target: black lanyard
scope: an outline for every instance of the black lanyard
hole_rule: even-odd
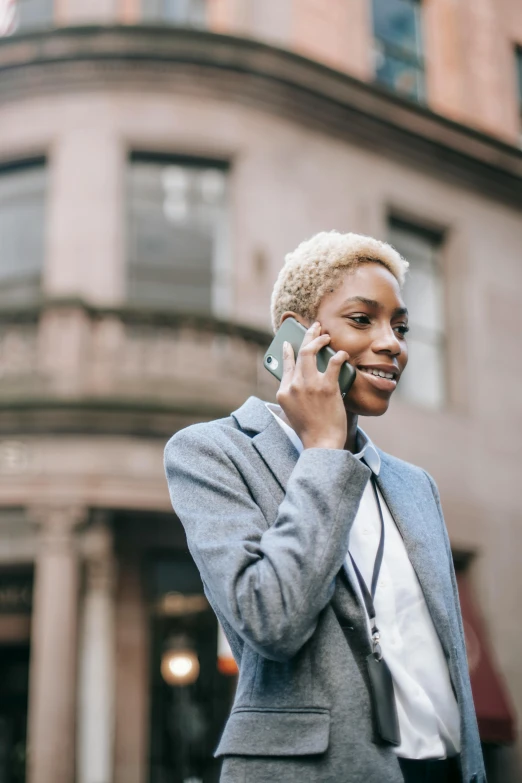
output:
[[[383,557],[385,534],[384,521],[375,478],[373,472],[370,479],[379,513],[381,524],[381,532],[379,544],[374,565],[370,592],[350,552],[349,553],[361,590],[368,615],[370,620],[373,652],[378,659],[382,659],[382,654],[380,646],[380,633],[375,620],[376,614],[374,603],[375,594]]]
[[[361,590],[368,615],[370,620],[371,630],[372,651],[366,658],[367,668],[370,684],[370,695],[377,733],[378,740],[398,747],[401,742],[401,735],[396,705],[392,675],[382,655],[380,644],[380,632],[376,625],[374,600],[383,557],[385,532],[383,515],[378,493],[376,480],[372,472],[371,481],[381,523],[381,535],[374,565],[370,592],[351,554],[350,556]]]

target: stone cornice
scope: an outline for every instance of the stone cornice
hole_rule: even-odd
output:
[[[66,27],[48,33],[37,33],[0,40],[0,102],[49,93],[98,88],[154,89],[217,97],[248,104],[395,159],[518,208],[522,207],[522,150],[449,120],[376,87],[297,55],[256,41],[199,31],[148,26],[134,27]]]

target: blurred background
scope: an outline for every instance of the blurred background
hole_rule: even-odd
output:
[[[522,566],[522,501],[518,492],[522,466],[522,151],[522,5],[519,0],[0,0],[0,783],[216,783],[220,769],[212,754],[233,698],[236,670],[188,552],[181,526],[171,509],[161,461],[166,440],[180,427],[228,414],[252,394],[272,400],[277,388],[260,361],[269,340],[269,297],[285,253],[319,230],[355,231],[390,240],[412,263],[404,294],[411,313],[410,366],[386,418],[361,422],[379,446],[430,471],[439,483],[458,574],[473,688],[490,783],[522,781],[516,717],[522,710]]]

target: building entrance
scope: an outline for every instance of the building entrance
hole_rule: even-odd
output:
[[[212,757],[231,706],[235,680],[218,671],[218,627],[216,618],[205,597],[199,574],[187,551],[155,559],[149,570],[152,644],[151,755],[150,783],[218,783],[220,762]]]
[[[29,643],[19,644],[0,645],[0,783],[25,783],[27,710],[28,698],[29,654]]]

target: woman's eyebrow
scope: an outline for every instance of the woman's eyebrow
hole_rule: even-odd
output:
[[[378,301],[359,296],[355,296],[347,299],[342,303],[342,307],[350,304],[359,303],[375,309],[381,309],[382,305]],[[406,307],[397,307],[393,312],[394,317],[402,315],[408,315],[408,311]]]
[[[359,296],[355,296],[347,299],[342,303],[342,306],[345,306],[349,304],[357,303],[364,304],[370,307],[377,309],[380,307],[380,304],[375,300],[368,299],[364,297]]]

